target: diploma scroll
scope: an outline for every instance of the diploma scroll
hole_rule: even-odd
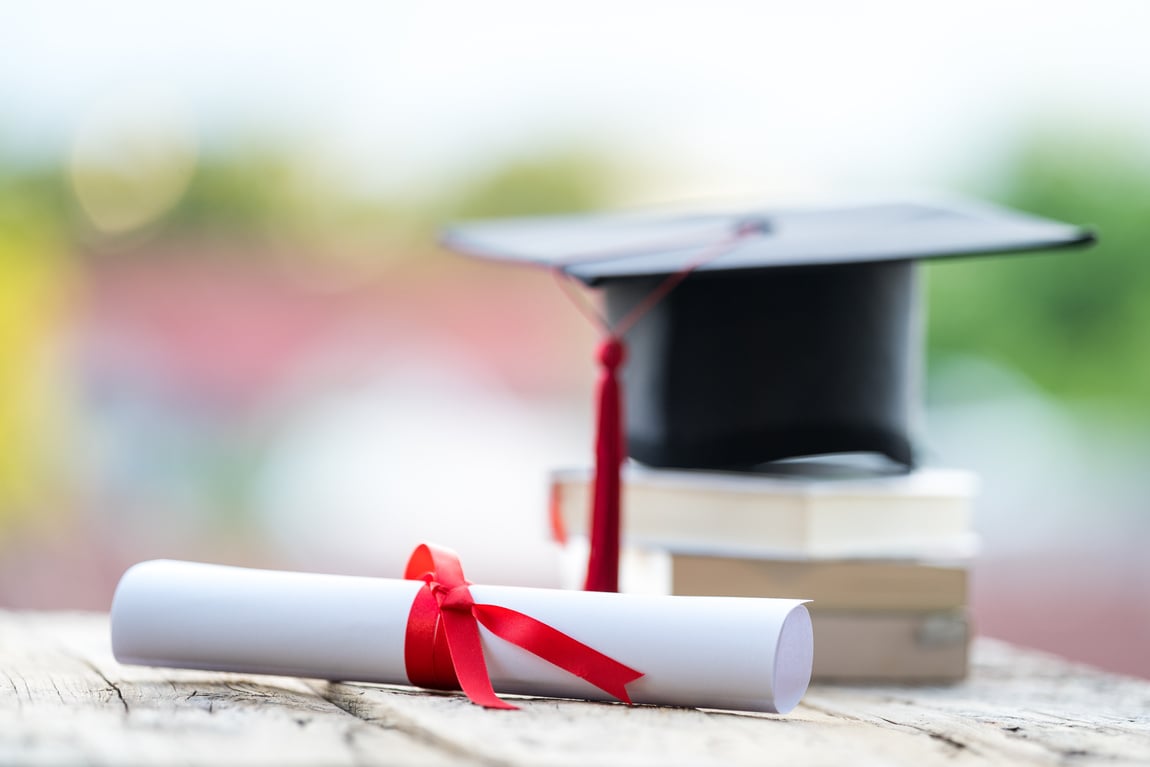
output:
[[[122,663],[410,685],[404,650],[409,616],[422,581],[280,572],[157,559],[134,566],[122,577],[112,605],[112,644],[115,657]],[[787,713],[798,703],[809,683],[813,653],[811,619],[801,600],[724,597],[675,597],[470,585],[474,599],[524,613],[644,674],[626,686],[633,702]],[[483,654],[491,682],[496,692],[590,699],[611,699],[602,690],[480,627]]]

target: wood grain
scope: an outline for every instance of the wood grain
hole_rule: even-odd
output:
[[[401,687],[122,666],[110,657],[106,615],[0,612],[0,765],[579,765],[840,764],[863,765],[1150,765],[1150,682],[1111,675],[989,640],[976,641],[971,679],[951,687],[812,687],[800,708],[788,716],[524,698],[520,712],[490,711],[473,706],[460,696]]]

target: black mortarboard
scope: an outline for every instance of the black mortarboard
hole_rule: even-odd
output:
[[[813,208],[785,208],[693,215],[643,214],[550,217],[469,222],[447,229],[444,240],[449,247],[475,256],[553,266],[589,285],[605,287],[608,320],[614,325],[672,275],[697,267],[625,333],[630,356],[624,372],[627,446],[632,457],[651,466],[711,469],[743,469],[781,458],[845,452],[877,452],[909,467],[914,463],[911,435],[920,398],[921,334],[915,263],[918,259],[1042,249],[1088,243],[1094,238],[1089,230],[983,204],[934,202]],[[717,258],[697,264],[716,243],[732,242]]]

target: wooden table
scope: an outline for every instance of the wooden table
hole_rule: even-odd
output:
[[[519,699],[522,711],[488,711],[472,705],[459,695],[376,685],[122,666],[112,660],[104,614],[0,613],[0,765],[158,764],[267,765],[545,765],[549,764],[670,765],[799,765],[1150,764],[1150,682],[1107,674],[991,640],[976,641],[971,680],[952,687],[813,687],[795,713],[785,716],[546,699]]]

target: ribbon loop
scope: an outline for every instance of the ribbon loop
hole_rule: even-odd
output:
[[[496,635],[587,681],[617,699],[631,703],[626,685],[644,675],[549,625],[517,611],[497,605],[475,603],[457,554],[453,550],[422,543],[411,555],[405,573],[406,580],[423,580],[424,586],[417,592],[409,614],[405,644],[405,660],[409,680],[415,685],[436,689],[461,689],[472,702],[486,707],[510,709],[518,708],[495,696],[483,652],[479,624]]]

